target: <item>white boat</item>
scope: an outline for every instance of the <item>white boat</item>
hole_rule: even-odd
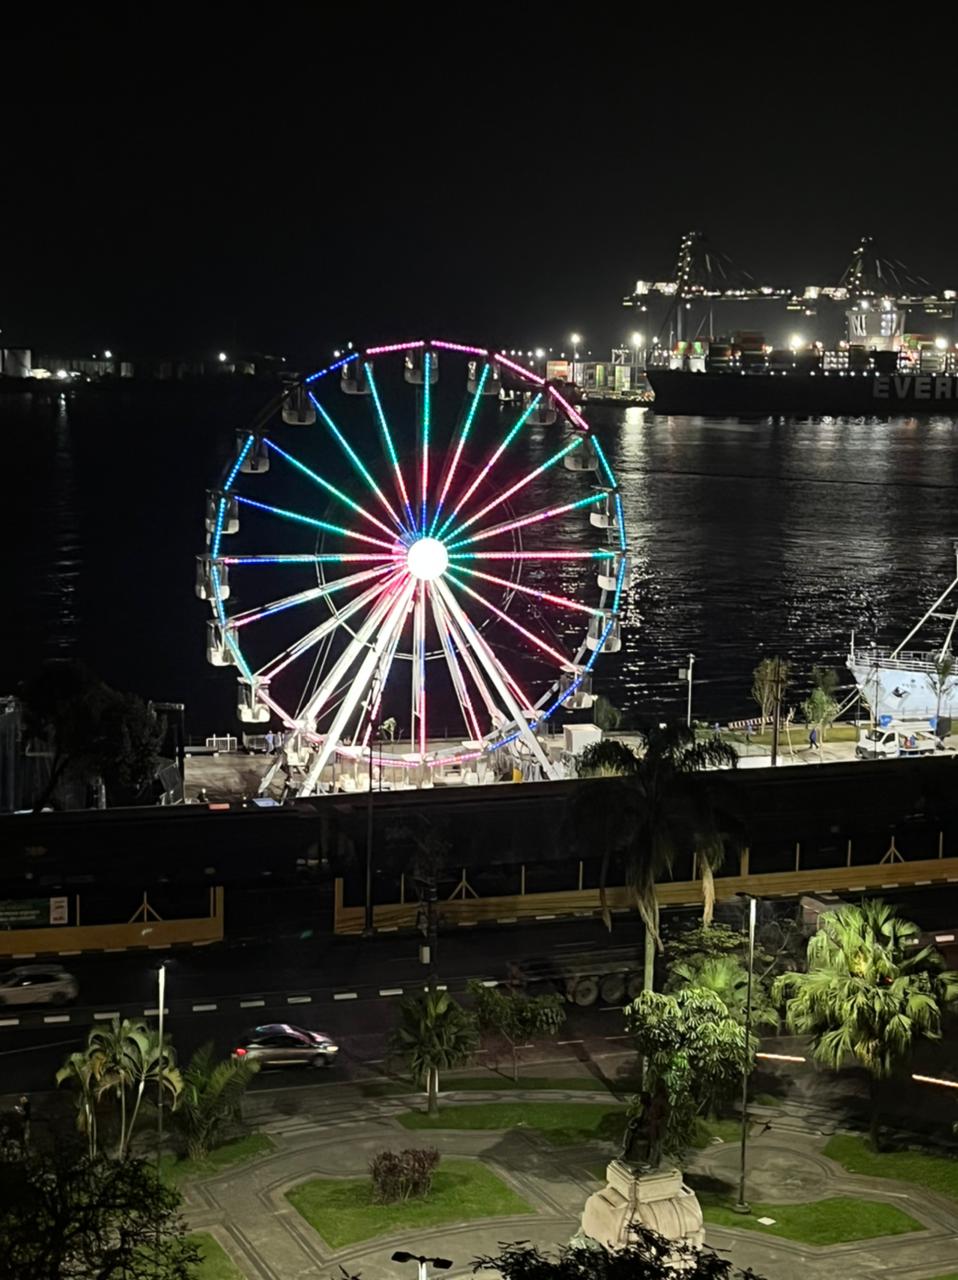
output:
[[[858,647],[853,633],[847,664],[874,721],[887,724],[894,721],[916,724],[925,721],[935,730],[939,721],[954,721],[958,716],[958,663],[954,663],[953,643],[958,622],[958,550],[956,546],[956,571],[953,580],[899,645],[892,650],[874,645]],[[943,723],[941,727],[947,733],[951,728]]]

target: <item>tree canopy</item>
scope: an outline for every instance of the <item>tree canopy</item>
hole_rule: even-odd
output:
[[[746,1044],[744,1028],[730,1013],[723,1001],[710,991],[687,987],[671,995],[644,991],[625,1010],[626,1024],[644,1061],[643,1091],[630,1104],[635,1134],[641,1134],[640,1155],[649,1164],[656,1167],[665,1153],[678,1159],[695,1137],[698,1117],[725,1101],[741,1080],[743,1070],[752,1063],[754,1044]]]
[[[917,945],[920,931],[915,923],[901,918],[893,907],[878,900],[866,900],[859,906],[846,906],[821,914],[817,932],[808,940],[806,973],[786,973],[775,981],[774,997],[785,1002],[786,1021],[792,1032],[809,1036],[815,1059],[835,1071],[853,1064],[865,1069],[872,1081],[872,1140],[877,1147],[880,1129],[877,1082],[903,1072],[918,1040],[940,1040],[943,1011],[958,999],[958,973],[945,971],[941,955],[932,947]]]
[[[201,1254],[187,1239],[179,1215],[180,1193],[158,1181],[153,1169],[140,1160],[119,1161],[76,1151],[71,1144],[59,1143],[50,1155],[28,1154],[0,1159],[0,1235],[3,1273],[19,1280],[74,1280],[78,1277],[94,1277],[98,1280],[192,1280]]]
[[[612,1250],[593,1241],[583,1246],[566,1246],[553,1255],[543,1253],[524,1242],[500,1246],[500,1253],[477,1258],[473,1269],[494,1271],[505,1280],[674,1280],[677,1276],[685,1280],[761,1280],[752,1270],[742,1272],[734,1268],[731,1261],[720,1257],[706,1247],[702,1249],[664,1238],[645,1228],[634,1227],[634,1240],[625,1248]]]

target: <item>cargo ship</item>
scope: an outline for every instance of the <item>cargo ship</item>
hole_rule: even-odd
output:
[[[775,352],[749,335],[736,335],[731,343],[679,342],[668,356],[653,356],[647,371],[656,413],[719,416],[814,416],[871,417],[907,415],[958,415],[958,353],[941,339],[906,334],[897,350],[878,350],[846,342],[833,352],[818,349]]]

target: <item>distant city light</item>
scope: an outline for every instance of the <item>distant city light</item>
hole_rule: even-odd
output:
[[[935,338],[935,348],[940,351],[945,351],[948,346],[948,342],[946,338],[940,336]]]
[[[221,351],[218,355],[218,361],[221,363],[225,363],[228,358],[227,353]]]
[[[792,334],[789,341],[790,348],[794,351],[796,351],[802,348],[806,345],[804,336],[800,334]]]
[[[535,349],[535,358],[540,360],[544,358],[545,352],[541,347]]]
[[[103,354],[105,359],[112,359],[112,350],[106,349]]]
[[[632,337],[632,344],[637,347],[640,347],[644,346],[644,334],[640,332],[633,332]]]
[[[570,340],[573,346],[574,347],[578,347],[582,341],[582,337],[578,333],[574,333],[570,335]]]
[[[69,377],[69,373],[63,369],[58,369],[56,375],[56,377],[61,380],[65,380]]]

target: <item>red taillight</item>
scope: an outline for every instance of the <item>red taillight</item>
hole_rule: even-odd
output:
[[[247,1048],[239,1047],[234,1050],[234,1056],[241,1057],[247,1055]]]

